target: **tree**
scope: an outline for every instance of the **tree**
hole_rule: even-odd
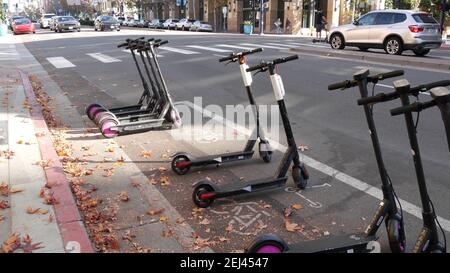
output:
[[[0,24],[6,23],[6,13],[4,9],[3,4],[0,8]]]

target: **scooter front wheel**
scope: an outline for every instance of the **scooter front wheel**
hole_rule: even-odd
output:
[[[406,241],[403,235],[404,233],[403,227],[401,221],[397,219],[390,219],[387,223],[387,231],[388,239],[391,251],[394,253],[402,253],[405,251],[406,247]]]
[[[195,187],[195,188],[192,196],[194,204],[198,207],[202,208],[206,208],[210,206],[214,201],[215,192],[212,186],[206,184],[202,184]]]
[[[309,176],[306,169],[304,165],[300,166],[294,166],[292,169],[292,175],[294,182],[297,187],[301,189],[305,189],[307,185],[307,181],[309,177]]]
[[[178,155],[174,157],[171,163],[171,167],[174,172],[179,175],[183,175],[187,173],[190,169],[191,160],[185,155]]]
[[[117,129],[113,129],[117,127],[118,123],[116,120],[112,119],[109,119],[102,122],[101,127],[101,131],[102,135],[106,138],[113,138],[119,135],[119,131]]]
[[[254,240],[250,247],[246,252],[247,253],[281,253],[285,252],[288,248],[287,245],[282,239],[275,235],[263,235]]]

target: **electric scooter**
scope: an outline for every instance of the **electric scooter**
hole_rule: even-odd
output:
[[[200,181],[194,184],[193,199],[194,204],[202,208],[209,207],[215,199],[238,195],[246,194],[264,190],[279,188],[285,185],[288,179],[287,173],[292,162],[293,162],[292,173],[293,179],[296,186],[301,189],[305,189],[309,176],[305,166],[300,160],[300,158],[293,134],[284,100],[285,92],[281,77],[276,73],[275,69],[277,65],[293,60],[298,59],[298,55],[292,55],[292,56],[281,58],[268,62],[263,62],[260,64],[246,69],[246,72],[258,71],[260,72],[269,71],[271,81],[274,94],[280,110],[280,114],[283,124],[287,139],[288,147],[282,159],[274,176],[272,177],[245,182],[240,182],[237,184],[228,185],[224,187],[220,187],[211,181],[205,180]]]
[[[153,91],[152,99],[149,101],[150,105],[145,109],[126,112],[112,112],[102,107],[97,107],[93,110],[93,120],[99,127],[103,135],[108,138],[116,137],[120,133],[133,133],[146,131],[154,129],[168,129],[181,126],[181,119],[173,104],[162,76],[159,65],[156,58],[155,48],[167,43],[167,41],[155,40],[151,39],[148,41],[139,40],[129,44],[128,48],[138,51],[140,55]],[[152,78],[143,54],[144,51],[147,58],[147,62],[150,67],[154,77]],[[149,51],[152,57],[148,54]]]
[[[219,62],[229,61],[227,64],[239,61],[240,72],[242,77],[253,113],[256,120],[256,126],[242,151],[229,153],[212,155],[196,158],[189,154],[184,152],[179,152],[174,155],[171,164],[172,170],[179,175],[184,175],[189,171],[191,167],[197,167],[211,165],[215,165],[219,166],[221,164],[252,159],[254,153],[253,149],[258,139],[259,141],[259,155],[266,163],[270,162],[272,157],[272,149],[264,135],[264,131],[260,127],[259,110],[251,90],[252,80],[253,82],[251,73],[246,71],[247,67],[245,56],[248,55],[263,51],[263,48],[257,48],[252,50],[238,53],[231,53],[229,56],[219,59]]]
[[[391,110],[391,116],[403,114],[405,119],[412,154],[417,178],[422,206],[422,211],[423,227],[412,251],[415,253],[446,253],[445,233],[440,225],[435,212],[433,204],[428,194],[426,182],[417,137],[416,125],[413,119],[412,112],[407,109],[413,110],[416,106],[418,111],[420,106],[427,108],[434,105],[438,105],[442,115],[445,125],[447,134],[447,139],[450,146],[449,131],[450,127],[449,120],[449,101],[450,93],[444,88],[440,88],[432,89],[431,94],[434,100],[430,103],[411,105],[409,98],[411,94],[411,90],[409,82],[403,79],[394,82],[395,93],[391,93],[392,99],[401,98],[402,107]],[[437,226],[441,229],[444,238],[443,243],[439,237]],[[376,104],[376,100],[371,102]]]
[[[86,113],[90,120],[94,120],[95,114],[99,112],[98,109],[104,109],[104,111],[109,111],[116,114],[129,112],[131,111],[146,110],[150,103],[150,100],[153,95],[150,91],[148,84],[144,77],[140,66],[136,58],[136,55],[134,51],[130,46],[136,43],[141,40],[146,39],[143,37],[134,40],[130,39],[126,39],[125,43],[118,45],[119,48],[126,46],[130,51],[137,68],[140,78],[142,82],[144,91],[136,104],[130,106],[107,109],[100,104],[95,103],[90,105],[86,108]]]
[[[246,252],[253,253],[306,252],[306,253],[317,252],[372,252],[375,241],[379,239],[376,234],[383,221],[385,221],[389,242],[392,252],[397,253],[405,252],[406,239],[401,208],[398,208],[396,202],[397,198],[383,161],[380,145],[373,116],[372,108],[366,105],[364,105],[364,112],[368,126],[382,184],[383,199],[379,205],[364,233],[350,234],[322,238],[317,240],[307,241],[288,246],[281,238],[276,235],[272,234],[260,236],[254,240]],[[332,90],[340,89],[342,90],[358,86],[361,98],[366,98],[368,95],[367,85],[370,83],[376,84],[382,80],[403,75],[404,72],[401,70],[369,76],[369,69],[363,69],[353,74],[353,80],[349,80],[329,85],[327,89]]]
[[[383,159],[380,145],[373,116],[372,106],[364,105],[363,107],[368,126],[374,152],[380,176],[382,187],[383,198],[365,231],[365,236],[375,236],[384,220],[387,231],[387,235],[392,253],[400,253],[405,251],[406,243],[406,239],[401,205],[396,195],[390,178],[387,172]],[[393,71],[386,73],[382,73],[377,75],[369,76],[369,69],[363,69],[353,74],[353,80],[329,85],[328,89],[331,90],[339,89],[343,90],[351,87],[358,86],[361,98],[368,97],[367,83],[373,83],[374,87],[380,81],[389,78],[400,76],[404,74],[404,70]],[[400,207],[397,207],[397,201]]]

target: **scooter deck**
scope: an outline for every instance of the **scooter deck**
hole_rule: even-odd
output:
[[[191,166],[200,166],[214,164],[219,164],[237,161],[246,160],[250,159],[253,157],[254,151],[241,151],[239,152],[234,152],[217,155],[206,156],[197,158],[193,160],[192,159]]]
[[[164,124],[165,119],[150,119],[148,120],[139,121],[133,122],[129,122],[122,124],[120,124],[116,127],[117,131],[122,132],[129,132],[138,131],[149,130],[154,128],[163,127],[163,122]],[[111,129],[114,130],[114,127]]]
[[[272,188],[276,188],[281,187],[286,184],[288,176],[279,178],[273,177],[244,182],[244,183],[241,182],[230,184],[220,188],[216,195],[216,198],[220,198],[230,196],[255,192],[262,190],[266,190]]]
[[[290,246],[290,249],[286,252],[295,253],[354,253],[369,252],[372,250],[368,248],[368,243],[372,241],[376,241],[378,238],[375,236],[367,236],[363,233],[358,233],[354,234],[350,234],[337,236],[333,236],[321,238],[316,240],[306,241]]]

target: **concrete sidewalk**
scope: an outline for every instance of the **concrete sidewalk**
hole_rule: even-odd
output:
[[[21,37],[8,36],[0,41],[0,51],[5,58],[0,60],[0,77],[1,94],[8,94],[8,99],[0,109],[0,128],[8,128],[1,147],[3,161],[0,165],[0,178],[8,175],[4,187],[10,194],[1,197],[6,209],[1,209],[0,238],[4,245],[16,245],[17,239],[12,235],[20,233],[23,237],[28,233],[34,242],[41,242],[44,247],[35,251],[50,252],[206,252],[212,251],[195,232],[150,180],[135,164],[114,140],[99,140],[98,133],[91,134],[90,122],[80,115],[77,108],[67,98],[78,94],[66,94],[21,42]],[[160,170],[160,180],[164,179],[164,170]],[[82,84],[76,90],[83,92]]]

